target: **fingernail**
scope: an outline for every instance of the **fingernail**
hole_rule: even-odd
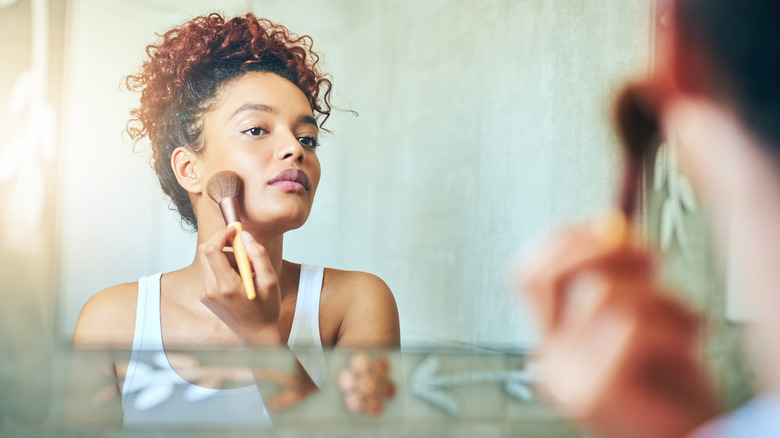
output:
[[[253,238],[252,237],[247,231],[243,231],[241,235],[241,238],[244,243],[249,243],[253,242]]]
[[[625,215],[620,212],[614,212],[595,222],[593,228],[594,234],[610,248],[619,246],[625,242],[628,237],[629,229],[628,231],[629,224]]]

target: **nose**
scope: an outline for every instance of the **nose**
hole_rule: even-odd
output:
[[[281,140],[276,152],[277,159],[284,161],[288,160],[299,163],[303,163],[305,156],[305,150],[304,148],[295,136],[290,133],[289,135],[285,135],[283,139]]]

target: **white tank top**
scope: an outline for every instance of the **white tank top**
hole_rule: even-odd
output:
[[[122,390],[123,423],[127,426],[136,425],[240,426],[273,426],[259,392],[255,385],[229,389],[212,389],[191,384],[177,374],[170,364],[163,348],[160,317],[160,281],[162,273],[140,278],[135,329],[130,361]],[[323,388],[325,377],[325,363],[319,329],[319,307],[324,268],[302,264],[296,305],[288,345],[317,386]]]

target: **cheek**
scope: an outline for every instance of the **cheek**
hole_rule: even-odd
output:
[[[664,129],[669,147],[667,164],[669,171],[681,173],[690,181],[697,195],[706,198],[710,198],[714,195],[722,194],[724,179],[724,164],[731,160],[720,139],[729,135],[715,126],[710,117],[702,117],[701,113],[682,105],[664,119]]]
[[[319,182],[321,177],[321,166],[319,160],[315,155],[311,162],[311,169],[309,173],[311,186],[314,188],[318,187]]]
[[[229,160],[226,160],[227,166],[240,174],[246,183],[256,184],[261,181],[264,181],[273,177],[273,170],[270,157],[255,151],[248,152],[246,151],[238,151],[230,155]]]

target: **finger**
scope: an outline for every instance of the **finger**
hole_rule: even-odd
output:
[[[530,289],[547,288],[554,285],[561,280],[587,267],[598,265],[608,266],[632,274],[641,269],[654,268],[653,258],[649,250],[645,248],[639,248],[629,242],[616,245],[601,238],[599,234],[594,231],[594,227],[578,227],[564,230],[556,234],[546,244],[539,247],[520,267],[518,279],[522,285]]]
[[[255,284],[258,297],[261,301],[265,301],[271,298],[279,299],[279,289],[278,278],[266,249],[254,240],[250,233],[244,231],[241,236],[245,246],[246,250],[255,272]]]
[[[232,268],[222,250],[230,239],[235,236],[236,230],[233,226],[228,226],[218,232],[208,240],[199,245],[198,252],[203,270],[207,296],[213,297],[216,294],[223,293],[235,289],[236,282],[240,282],[238,276]]]
[[[706,387],[699,378],[702,368],[692,351],[697,318],[685,305],[656,288],[642,288],[641,283],[631,282],[626,285],[614,279],[604,299],[581,319],[566,320],[565,329],[556,331],[547,342],[540,357],[546,373],[542,388],[544,394],[571,416],[600,424],[604,419],[615,420],[614,411],[629,405],[633,411],[663,419],[658,407],[669,406],[672,400],[676,411],[686,412],[712,396],[701,389]],[[590,370],[587,380],[582,377],[582,369]],[[692,409],[704,412],[711,410],[710,406]],[[634,288],[633,293],[620,293],[627,287]]]
[[[647,252],[626,244],[617,246],[599,237],[592,226],[580,226],[570,228],[558,233],[536,252],[533,259],[518,268],[518,287],[529,297],[539,316],[543,327],[548,333],[558,325],[562,308],[565,303],[568,286],[576,276],[587,270],[609,270],[612,275],[629,276],[647,276],[654,272],[654,262]]]
[[[646,307],[642,301],[651,294],[639,293],[615,293],[617,287],[624,291],[625,285],[619,285],[617,281],[611,281],[606,284],[597,285],[600,293],[596,299],[574,303],[578,305],[563,321],[560,328],[552,332],[539,357],[548,371],[543,386],[551,400],[573,417],[588,418],[608,403],[614,389],[622,385],[618,382],[630,379],[625,374],[633,371],[641,349],[649,348],[649,343],[641,337],[648,335],[648,319],[643,317],[642,312]],[[588,379],[582,377],[582,369],[590,370]],[[635,283],[629,287],[638,288]],[[606,282],[599,279],[594,281]]]
[[[641,318],[645,319],[648,325],[652,323],[658,327],[657,333],[661,333],[662,330],[669,333],[669,338],[676,338],[681,341],[687,342],[689,347],[694,347],[694,342],[699,335],[704,319],[700,314],[678,299],[670,293],[660,290],[657,294],[639,296],[640,304],[635,306]],[[624,301],[627,297],[621,297]]]
[[[671,406],[673,412],[684,413],[683,417],[692,414],[697,416],[712,409],[704,400],[715,399],[707,390],[704,368],[696,354],[700,317],[686,306],[669,295],[658,293],[640,295],[624,309],[624,313],[633,312],[630,319],[632,324],[626,328],[625,358],[620,367],[623,373],[615,379],[624,383],[623,387],[626,394],[637,401],[635,407],[650,417],[660,417]],[[638,395],[631,397],[632,391]]]
[[[643,297],[651,296],[647,291],[647,286],[640,283],[612,278],[601,274],[590,272],[578,277],[577,283],[572,285],[566,305],[564,305],[559,326],[551,335],[548,342],[568,345],[565,349],[585,357],[594,356],[591,360],[596,361],[605,359],[609,352],[616,349],[637,318],[635,314],[637,309],[644,309]]]
[[[626,286],[617,284],[606,296],[604,300],[574,327],[567,331],[573,349],[579,350],[582,356],[596,362],[604,361],[613,363],[612,369],[603,366],[607,374],[618,380],[653,378],[651,368],[671,366],[672,373],[681,366],[695,344],[698,317],[680,302],[659,291],[641,291],[641,285],[634,284],[628,286],[641,293],[623,293]],[[619,370],[623,370],[630,375],[620,376]]]

